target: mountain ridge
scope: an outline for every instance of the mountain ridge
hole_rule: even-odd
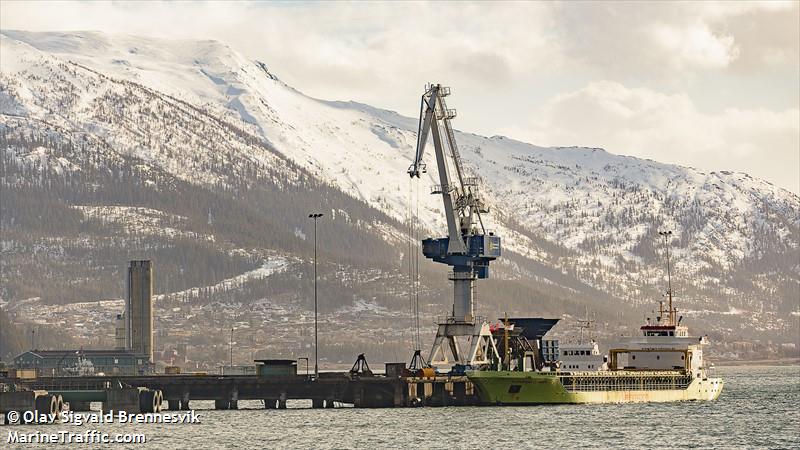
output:
[[[255,184],[265,169],[273,179],[284,177],[282,158],[301,168],[308,175],[391,217],[366,226],[396,249],[397,261],[404,259],[404,227],[414,195],[420,197],[420,222],[428,234],[444,228],[439,197],[427,195],[421,185],[408,187],[404,178],[415,146],[416,119],[364,104],[313,99],[280,81],[260,62],[247,60],[223,44],[211,42],[169,44],[157,39],[78,33],[30,33],[2,31],[4,51],[0,95],[0,110],[6,118],[22,111],[29,119],[74,121],[78,130],[108,139],[113,152],[139,157],[186,182],[236,190],[234,180]],[[501,234],[509,254],[497,275],[510,281],[535,275],[528,266],[537,263],[571,276],[578,290],[584,285],[606,292],[639,310],[652,304],[654,295],[664,288],[658,229],[675,229],[676,275],[685,285],[683,301],[690,310],[720,318],[730,323],[731,308],[756,317],[757,327],[768,328],[768,323],[795,311],[800,267],[791,263],[798,250],[800,197],[747,174],[724,171],[710,172],[608,153],[604,150],[581,147],[540,147],[507,138],[456,132],[466,170],[481,178],[481,185],[493,210],[490,227]],[[232,142],[226,154],[203,142],[215,119],[221,125],[212,142]],[[168,127],[149,123],[148,113],[160,118],[178,114],[186,118]],[[191,113],[170,112],[169,98],[193,110],[201,121],[191,124]],[[174,44],[180,50],[200,48],[200,54],[161,59]],[[60,80],[72,88],[61,91],[36,78],[44,75]],[[96,76],[80,79],[69,64],[94,72]],[[176,135],[174,142],[152,139],[153,131]],[[796,329],[796,321],[785,320],[780,330]],[[145,97],[135,97],[138,87],[151,90]],[[749,318],[733,321],[738,328],[747,324]],[[222,182],[219,174],[239,170]],[[423,182],[436,184],[431,172]],[[122,82],[136,83],[127,91]],[[127,97],[152,100],[131,102]],[[256,150],[262,144],[273,151]],[[184,128],[197,133],[184,136]],[[53,48],[73,50],[52,53]],[[14,161],[22,154],[11,151]],[[299,230],[297,222],[286,226]],[[776,302],[766,300],[777,293]]]

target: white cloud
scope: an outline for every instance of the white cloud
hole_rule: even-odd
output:
[[[580,2],[567,3],[558,11],[557,20],[564,25],[558,31],[562,49],[573,59],[587,63],[591,69],[606,78],[620,76],[643,79],[688,78],[710,69],[723,69],[729,67],[742,56],[761,59],[762,54],[785,53],[786,47],[798,50],[798,43],[789,39],[770,40],[759,37],[765,34],[792,35],[798,27],[798,3],[774,1],[700,2],[662,2],[636,3],[607,1],[594,3],[589,7]]]
[[[677,69],[682,69],[687,66],[710,68],[717,68],[726,67],[739,56],[739,48],[735,45],[733,36],[727,35],[715,35],[705,23],[697,23],[690,26],[679,28],[662,25],[655,25],[652,29],[652,37],[656,47],[668,56],[670,68]]]
[[[724,163],[766,178],[797,191],[798,129],[791,123],[800,104],[800,5],[798,1],[710,2],[495,2],[491,3],[397,2],[70,2],[22,2],[0,1],[0,28],[36,30],[94,30],[163,37],[182,37],[222,40],[249,57],[264,61],[273,73],[305,93],[320,98],[359,101],[414,116],[422,85],[433,80],[453,86],[452,107],[459,108],[458,129],[490,135],[512,130],[512,135],[535,137],[538,143],[602,145],[619,152],[631,152],[659,160],[715,168]],[[604,117],[571,125],[568,114],[584,114],[586,106]],[[609,85],[597,80],[616,80],[628,86],[646,86],[645,91]],[[740,155],[738,161],[720,157],[722,149]],[[536,108],[536,128],[530,130],[527,120]],[[536,104],[555,97],[544,112]],[[769,158],[755,160],[769,146]]]
[[[557,95],[536,111],[528,128],[507,129],[508,134],[543,145],[573,145],[600,146],[612,152],[677,163],[708,170],[724,169],[742,171],[771,180],[797,193],[800,187],[800,109],[792,108],[777,112],[764,109],[743,109],[729,108],[715,114],[700,112],[689,97],[683,94],[666,94],[643,88],[629,88],[619,83],[599,80],[573,92]]]

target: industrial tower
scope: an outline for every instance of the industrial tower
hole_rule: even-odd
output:
[[[433,141],[440,183],[432,188],[432,194],[442,194],[448,231],[447,237],[425,239],[421,242],[424,256],[434,261],[452,266],[453,270],[448,277],[454,283],[454,300],[451,315],[440,323],[428,363],[432,365],[453,363],[468,366],[488,364],[498,353],[487,322],[476,320],[474,312],[474,286],[477,279],[489,277],[488,267],[490,262],[500,256],[501,248],[500,237],[486,232],[481,215],[489,212],[479,195],[477,178],[469,178],[465,176],[450,120],[456,116],[455,110],[448,109],[444,99],[451,91],[437,83],[427,86],[421,100],[416,156],[408,172],[413,179],[426,171],[423,156],[429,133]],[[463,353],[462,346],[469,348],[469,353]]]
[[[127,348],[138,354],[147,355],[149,362],[153,362],[153,282],[151,261],[147,260],[135,261],[131,261],[128,268],[126,309],[123,317],[125,321]]]

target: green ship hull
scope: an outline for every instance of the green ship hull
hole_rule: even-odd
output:
[[[724,383],[720,378],[695,378],[677,371],[650,372],[632,371],[613,371],[572,373],[556,372],[484,371],[471,371],[466,374],[479,393],[482,403],[494,405],[572,404],[583,403],[673,402],[678,401],[706,401],[715,400],[721,393]]]

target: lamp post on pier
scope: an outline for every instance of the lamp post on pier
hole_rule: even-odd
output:
[[[229,369],[233,374],[233,363],[232,365],[233,357],[233,339],[234,329],[235,328],[231,327],[230,332],[230,346],[229,344],[230,352],[230,356]]]
[[[312,213],[307,216],[314,220],[314,348],[315,370],[314,369],[315,379],[318,379],[319,375],[318,358],[318,304],[317,273],[317,219],[323,216],[323,213]]]

